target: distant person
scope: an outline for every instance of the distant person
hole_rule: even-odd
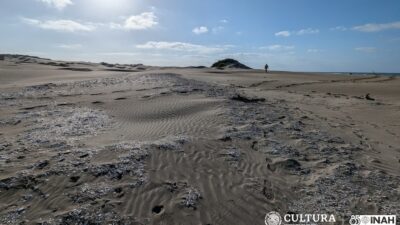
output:
[[[268,69],[269,67],[267,63],[265,66],[265,72],[268,73]]]

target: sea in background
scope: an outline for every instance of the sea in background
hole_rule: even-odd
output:
[[[360,72],[324,72],[321,74],[327,74],[344,75],[361,76],[390,76],[388,77],[395,76],[400,76],[400,73],[380,73],[374,72],[370,73]]]

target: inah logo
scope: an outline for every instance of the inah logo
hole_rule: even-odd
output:
[[[282,221],[282,218],[278,212],[273,211],[268,213],[267,213],[265,217],[265,224],[268,225],[281,225]]]
[[[379,224],[386,225],[396,225],[396,215],[352,215],[349,222],[350,224],[351,225],[381,225]]]

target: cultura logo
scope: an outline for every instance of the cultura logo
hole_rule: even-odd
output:
[[[265,225],[281,225],[282,221],[282,218],[279,213],[278,213],[274,211],[267,213],[265,217]]]
[[[335,223],[336,219],[334,215],[330,214],[286,214],[282,217],[278,212],[273,211],[268,213],[267,213],[265,217],[265,224],[268,225],[272,225],[291,224],[302,224],[304,225],[320,223]],[[356,224],[351,224],[354,225],[358,225]]]

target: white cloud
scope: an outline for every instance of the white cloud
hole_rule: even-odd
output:
[[[90,22],[82,23],[71,20],[49,20],[43,21],[35,19],[27,18],[21,18],[22,22],[34,26],[44,29],[60,31],[68,32],[85,31],[92,31],[99,27],[103,27],[112,29],[133,30],[143,30],[151,28],[158,24],[157,19],[153,12],[145,12],[138,15],[134,15],[127,18],[124,22],[120,23],[116,23],[112,22],[108,23],[94,23]]]
[[[226,19],[222,19],[221,21],[220,19],[220,23],[224,23],[225,24],[230,22]]]
[[[125,22],[122,27],[127,30],[142,30],[151,28],[154,26],[158,24],[157,19],[158,19],[154,14],[153,12],[145,12],[138,15],[135,15],[131,16],[125,20]],[[116,27],[120,27],[120,25],[116,24],[113,25]]]
[[[68,6],[68,5],[72,5],[74,3],[70,0],[37,0],[44,3],[51,7],[53,7],[59,10],[61,10]]]
[[[238,46],[230,44],[226,44],[224,45],[217,45],[214,47],[219,47],[225,49],[231,49],[236,47]]]
[[[346,27],[342,26],[338,26],[330,28],[331,31],[345,31],[348,29]]]
[[[56,46],[59,48],[70,50],[76,50],[82,48],[82,45],[80,44],[63,44]]]
[[[198,35],[201,34],[208,33],[208,31],[209,31],[207,27],[203,26],[199,26],[201,27],[196,27],[191,31],[194,33]]]
[[[283,51],[292,50],[296,47],[293,46],[281,45],[269,45],[271,46],[266,46],[259,48],[263,50],[265,49],[273,51]]]
[[[281,31],[276,33],[275,32],[275,36],[288,37],[292,34],[291,33],[290,31]]]
[[[95,30],[95,26],[88,24],[83,24],[75,21],[69,20],[52,20],[42,21],[34,19],[26,18],[22,18],[22,21],[27,24],[38,27],[42,29],[60,31],[66,32],[87,31],[91,31]]]
[[[290,31],[284,30],[286,31],[282,31],[275,33],[275,36],[282,37],[288,37],[292,35],[300,35],[311,34],[315,34],[319,33],[319,31],[318,29],[306,28],[307,29],[303,29],[296,31]]]
[[[354,49],[357,51],[367,53],[372,53],[376,52],[377,49],[374,47],[358,47]]]
[[[364,32],[377,32],[385,30],[394,29],[400,29],[400,21],[396,22],[388,23],[381,24],[371,23],[353,27],[353,30]]]
[[[210,47],[202,45],[198,45],[189,43],[179,42],[149,42],[140,45],[136,45],[136,48],[143,49],[165,50],[169,50],[180,51],[190,52],[205,53],[205,54],[223,52],[226,48],[222,46],[212,47]]]
[[[320,32],[319,31],[318,29],[306,28],[308,29],[302,29],[296,32],[294,32],[298,35],[312,34],[316,34]]]
[[[144,54],[133,52],[104,52],[102,53],[98,53],[98,55],[113,56],[140,56]]]
[[[323,51],[320,49],[307,49],[307,53],[319,53]]]

